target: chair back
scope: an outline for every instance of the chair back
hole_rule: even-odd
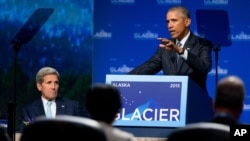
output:
[[[28,125],[24,130],[21,137],[20,141],[72,141],[88,141],[86,140],[93,141],[106,141],[106,137],[99,124],[99,123],[91,119],[80,117],[68,116],[64,115],[66,116],[57,116],[56,118],[52,118],[40,117],[36,120]]]
[[[4,129],[0,126],[0,141],[11,141],[11,138],[10,137]]]
[[[202,123],[192,123],[188,124],[184,127],[176,129],[171,133],[170,134],[167,140],[168,141],[179,141],[185,139],[185,140],[196,141],[201,141],[199,140],[206,141],[229,141],[230,137],[230,126],[222,124],[216,123],[204,122],[200,122]]]

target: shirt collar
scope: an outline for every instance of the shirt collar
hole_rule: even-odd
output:
[[[180,41],[176,40],[176,44],[178,42],[180,42],[182,46],[185,44],[187,40],[190,35],[190,30],[187,35]]]

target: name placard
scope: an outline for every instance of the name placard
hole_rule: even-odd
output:
[[[106,75],[106,83],[116,86],[120,90],[123,103],[123,106],[114,124],[114,125],[119,126],[136,126],[159,127],[181,127],[186,125],[186,110],[188,82],[188,76],[174,76],[142,75]]]

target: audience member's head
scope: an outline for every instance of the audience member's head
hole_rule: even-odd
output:
[[[107,84],[97,84],[93,86],[87,91],[86,104],[87,111],[89,112],[91,118],[96,120],[105,122],[109,124],[112,124],[114,121],[122,105],[122,103],[119,90],[115,87],[111,85]]]
[[[215,98],[213,104],[215,113],[224,113],[230,115],[231,115],[234,120],[238,121],[239,118],[243,109],[245,97],[245,88],[244,83],[241,78],[232,75],[224,78],[219,81],[216,89]]]

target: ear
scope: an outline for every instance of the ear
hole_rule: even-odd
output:
[[[36,85],[38,90],[41,91],[41,84],[37,83]]]
[[[186,18],[185,21],[186,28],[187,26],[188,28],[191,24],[191,19],[190,18]]]

